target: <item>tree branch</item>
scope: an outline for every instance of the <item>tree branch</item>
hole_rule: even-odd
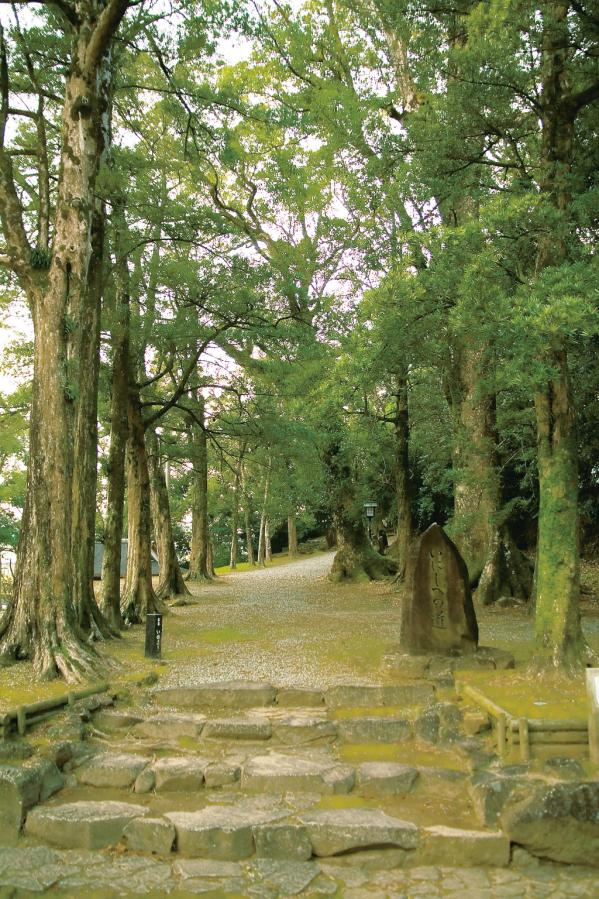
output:
[[[85,66],[88,73],[95,72],[112,38],[119,26],[121,21],[131,4],[130,0],[110,0],[98,18],[90,39],[85,56]]]
[[[599,99],[599,82],[596,83],[583,90],[569,97],[564,100],[564,105],[567,116],[571,122],[581,109]]]
[[[9,105],[9,81],[7,56],[3,30],[0,24],[0,213],[11,267],[23,280],[23,286],[28,293],[32,295],[34,286],[30,262],[31,250],[24,227],[21,204],[16,190],[11,156],[5,150],[5,135]]]

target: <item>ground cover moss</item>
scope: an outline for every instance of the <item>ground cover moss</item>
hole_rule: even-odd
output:
[[[466,762],[464,758],[450,749],[431,747],[423,747],[416,743],[410,742],[404,742],[399,744],[382,744],[376,743],[354,744],[344,744],[339,747],[339,756],[342,761],[355,764],[371,761],[396,762],[418,767],[433,768],[442,768],[454,771],[466,771]]]
[[[404,717],[410,717],[414,711],[414,707],[398,706],[376,706],[371,707],[345,707],[331,710],[330,715],[331,719],[347,719],[365,717],[395,717],[399,716]]]
[[[472,686],[479,690],[488,698],[514,717],[556,720],[577,719],[586,720],[588,709],[585,682],[583,673],[578,679],[565,676],[555,675],[533,676],[526,671],[516,670],[496,671],[460,672],[459,682]]]

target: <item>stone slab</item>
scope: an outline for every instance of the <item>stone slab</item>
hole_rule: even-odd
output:
[[[324,694],[322,691],[297,688],[284,688],[277,691],[276,701],[277,705],[289,708],[314,708],[323,706],[325,701]]]
[[[242,772],[241,785],[244,790],[280,793],[288,791],[301,792],[314,792],[324,794],[345,794],[350,792],[354,783],[354,770],[348,766],[331,761],[274,753],[268,755],[254,757],[245,764]]]
[[[259,858],[251,866],[251,873],[259,878],[262,883],[274,887],[279,895],[287,897],[296,895],[305,891],[320,873],[319,866],[313,862],[307,862],[287,861]]]
[[[213,788],[228,786],[239,783],[241,776],[241,765],[238,761],[224,759],[223,761],[209,763],[204,772],[204,779],[206,787]]]
[[[521,845],[531,854],[564,863],[599,867],[599,781],[583,783],[561,783],[539,788],[526,798],[517,802],[510,802],[501,815],[501,827],[512,842]]]
[[[261,813],[255,810],[248,810],[234,806],[222,806],[214,805],[195,812],[171,812],[164,816],[175,825],[177,840],[177,851],[182,855],[189,857],[201,857],[229,861],[237,861],[251,856],[254,851],[253,825],[261,822],[265,819],[280,817],[282,813]]]
[[[270,739],[272,735],[272,729],[270,720],[261,718],[239,717],[221,718],[207,720],[202,733],[203,739],[261,741]]]
[[[418,772],[416,768],[396,763],[386,762],[368,762],[360,765],[356,772],[356,788],[361,795],[366,797],[393,796],[405,795],[410,792],[418,777]]]
[[[349,743],[394,743],[408,740],[412,735],[412,724],[407,718],[378,716],[365,716],[338,719],[336,723],[338,736],[341,741]]]
[[[293,715],[273,721],[273,735],[277,740],[285,745],[299,745],[319,741],[332,741],[337,735],[337,729],[335,723],[327,718],[320,716]]]
[[[267,823],[253,827],[256,855],[258,856],[276,859],[291,859],[299,861],[306,861],[312,857],[312,846],[307,830],[303,825],[291,823]]]
[[[175,829],[173,823],[161,818],[139,817],[129,822],[124,829],[124,837],[132,850],[142,852],[161,855],[167,855],[171,852],[175,839]]]
[[[414,824],[392,817],[377,809],[340,809],[338,810],[317,810],[301,815],[300,820],[305,826],[312,844],[314,854],[320,857],[333,856],[343,853],[376,847],[394,847],[405,850],[414,850],[418,842],[418,829]]]
[[[155,762],[152,767],[155,778],[155,792],[172,792],[177,791],[192,792],[201,788],[204,782],[204,772],[210,760],[191,756],[186,757],[168,757],[162,758]]]
[[[94,725],[100,730],[110,733],[114,733],[123,730],[129,730],[135,725],[143,721],[143,716],[138,713],[123,710],[109,709],[102,709],[95,714],[93,718]]]
[[[55,806],[39,806],[30,811],[26,818],[25,833],[41,838],[50,844],[66,848],[99,849],[119,843],[127,824],[135,818],[144,816],[149,812],[145,807],[128,803],[109,801],[81,801]]]
[[[510,840],[500,831],[484,831],[466,830],[439,825],[422,829],[417,854],[418,864],[442,865],[458,867],[483,866],[504,867],[508,865],[510,860]]]
[[[200,735],[206,720],[205,716],[196,714],[162,713],[152,716],[134,726],[133,733],[137,736],[148,739],[171,740],[180,737],[194,737]]]
[[[97,755],[76,770],[75,775],[79,783],[90,786],[116,788],[128,788],[132,786],[138,776],[148,764],[148,759],[139,755],[123,753],[114,753],[106,752]]]
[[[65,779],[53,762],[43,759],[29,762],[24,764],[0,765],[0,843],[6,846],[15,845],[28,810],[64,786]]]
[[[435,695],[435,688],[432,683],[425,681],[382,685],[359,685],[345,684],[334,686],[327,691],[325,698],[327,707],[335,709],[340,707],[357,708],[363,707],[370,708],[385,706],[407,706],[423,704],[432,701]]]
[[[273,705],[276,699],[276,689],[270,685],[259,682],[241,681],[229,681],[186,687],[173,687],[156,690],[153,695],[157,703],[162,706],[189,708],[205,708],[238,709],[255,708]]]

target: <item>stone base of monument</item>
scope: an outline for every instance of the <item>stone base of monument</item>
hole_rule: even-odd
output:
[[[383,659],[383,667],[386,672],[401,676],[434,679],[445,679],[453,676],[455,672],[474,670],[501,670],[510,669],[515,667],[514,657],[508,652],[492,647],[479,646],[475,651],[464,655],[458,654],[426,654],[418,655],[408,654],[403,651],[400,645],[390,646]]]

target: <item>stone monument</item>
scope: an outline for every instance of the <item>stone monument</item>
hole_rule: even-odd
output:
[[[467,567],[456,547],[438,524],[432,524],[412,546],[408,564],[406,592],[402,610],[400,646],[402,652],[412,655],[458,655],[476,652],[478,644],[478,627],[470,589]]]

